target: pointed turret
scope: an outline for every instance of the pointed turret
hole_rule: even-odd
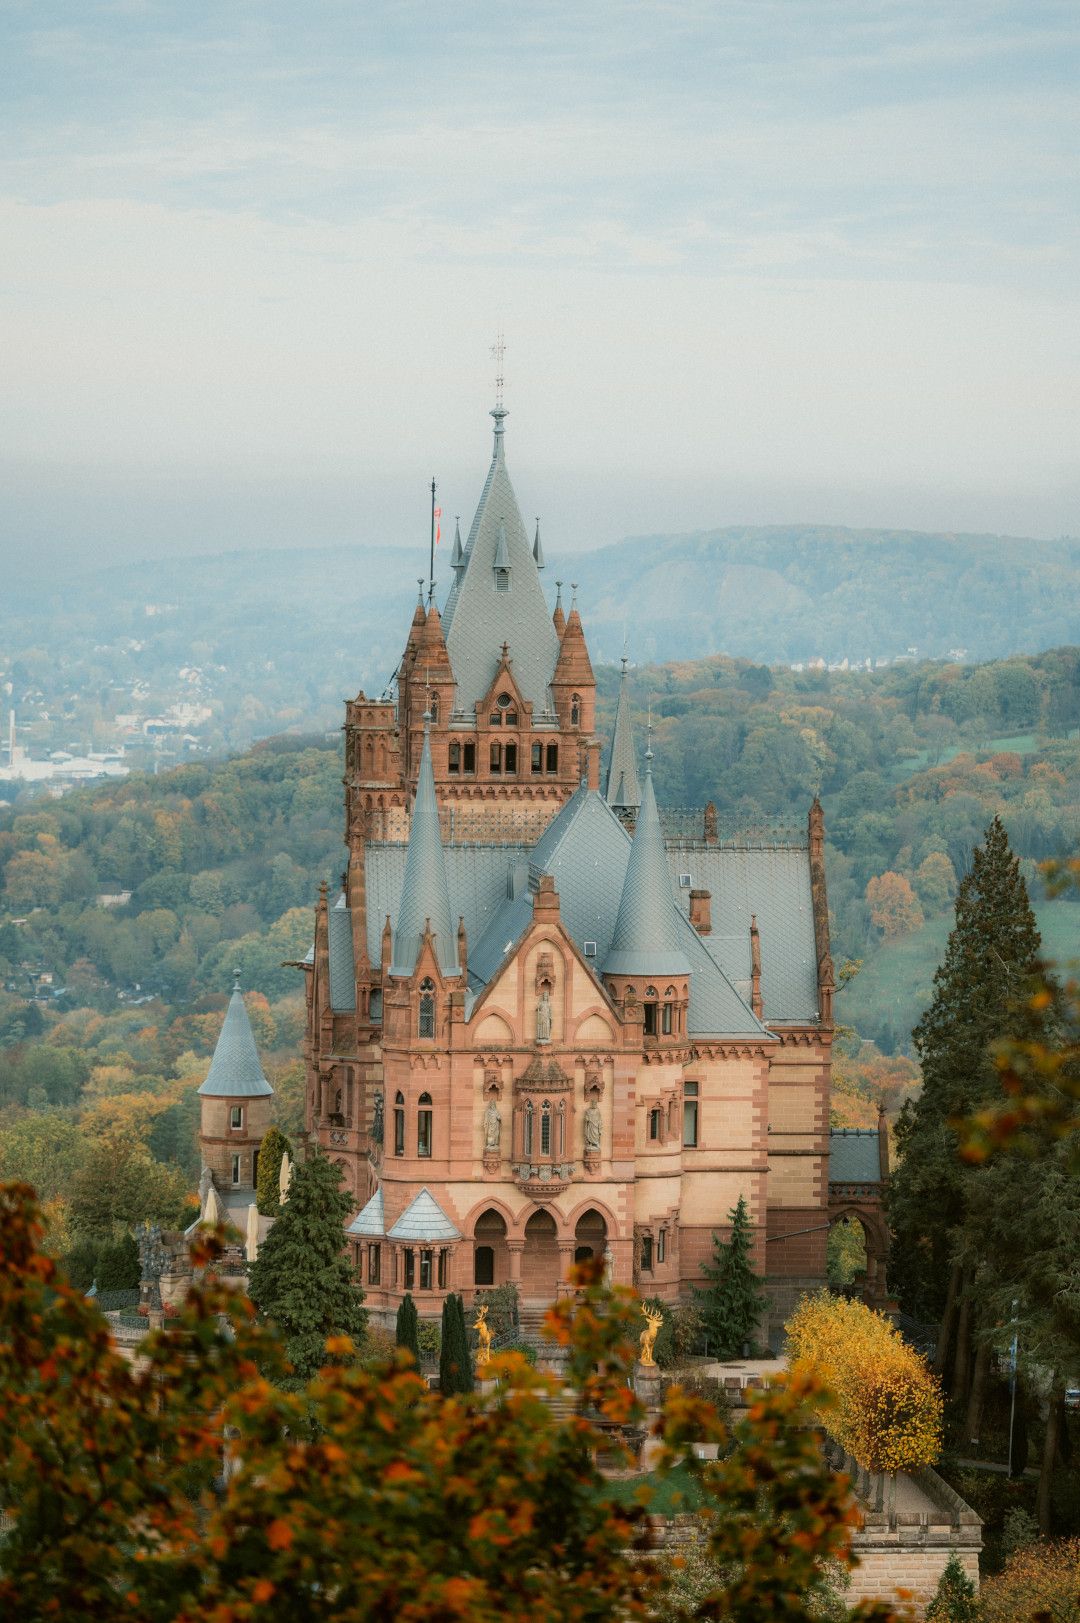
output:
[[[681,923],[674,897],[652,779],[651,767],[652,751],[646,753],[646,773],[641,802],[611,945],[603,966],[605,975],[662,976],[689,975],[690,965],[681,940]]]
[[[430,720],[427,716],[407,853],[404,879],[395,928],[390,973],[395,976],[411,976],[415,969],[424,933],[429,926],[434,936],[439,965],[443,975],[456,976],[459,971],[431,758]]]
[[[594,686],[595,680],[579,614],[575,604],[571,610],[563,631],[559,655],[552,681],[553,690],[563,686],[581,687],[585,685]]]
[[[501,572],[509,573],[511,567],[505,523],[500,521],[498,532],[498,540],[493,563],[493,567],[497,574]]]
[[[239,984],[239,972],[235,972],[232,994],[207,1077],[198,1090],[199,1095],[229,1098],[249,1098],[273,1094],[273,1090],[263,1073],[249,1019]]]
[[[632,732],[628,686],[627,656],[622,656],[622,669],[605,796],[610,806],[617,811],[636,811],[640,804],[641,797]]]
[[[533,546],[533,556],[538,570],[545,568],[545,561],[540,537],[539,518],[537,516],[534,541]]]
[[[566,620],[562,605],[561,591],[562,581],[556,580],[557,592],[556,602],[553,614],[553,622],[557,635],[562,638],[566,625]]]
[[[450,560],[452,569],[456,572],[460,571],[464,566],[464,550],[462,544],[460,532],[460,518],[455,516],[455,532],[453,546]],[[455,580],[458,574],[455,573]]]

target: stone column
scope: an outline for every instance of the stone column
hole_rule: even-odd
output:
[[[567,1294],[571,1289],[567,1282],[569,1274],[574,1262],[575,1241],[572,1237],[568,1239],[562,1239],[558,1240],[559,1260],[559,1281],[557,1294],[561,1296]]]
[[[522,1274],[522,1256],[524,1248],[524,1240],[509,1240],[505,1242],[508,1255],[508,1267],[509,1277],[508,1282],[515,1285],[520,1293]]]

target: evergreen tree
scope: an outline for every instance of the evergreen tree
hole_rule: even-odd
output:
[[[952,1552],[944,1569],[934,1595],[927,1608],[926,1615],[927,1623],[977,1623],[979,1608],[975,1585],[966,1575],[956,1554]]]
[[[137,1242],[131,1234],[125,1234],[117,1241],[104,1247],[98,1258],[95,1278],[100,1292],[133,1290],[139,1286],[141,1268]]]
[[[1004,827],[996,816],[958,889],[955,922],[942,964],[935,975],[933,1001],[912,1034],[923,1072],[923,1086],[915,1104],[905,1106],[896,1132],[900,1159],[891,1180],[888,1198],[892,1235],[889,1276],[906,1309],[919,1316],[942,1316],[937,1368],[943,1371],[955,1324],[959,1365],[965,1366],[970,1341],[974,1262],[957,1250],[974,1169],[960,1159],[956,1121],[1001,1095],[991,1047],[1007,1034],[1023,1038],[1034,1017],[1019,1005],[1038,970],[1040,938],[1017,859],[1011,852]]]
[[[276,1125],[270,1125],[261,1142],[259,1152],[256,1198],[257,1209],[263,1216],[276,1216],[280,1208],[279,1183],[281,1163],[286,1152],[292,1157],[292,1150],[288,1140]]]
[[[473,1370],[465,1324],[463,1301],[460,1295],[451,1293],[446,1299],[443,1306],[439,1372],[441,1390],[444,1394],[471,1392],[474,1388]]]
[[[397,1346],[405,1349],[410,1352],[418,1369],[420,1365],[420,1356],[418,1326],[418,1317],[415,1304],[410,1294],[406,1294],[397,1311],[395,1339]]]
[[[298,1381],[306,1381],[326,1363],[325,1343],[328,1337],[345,1334],[360,1342],[364,1334],[367,1316],[359,1286],[343,1249],[343,1228],[354,1203],[341,1188],[341,1172],[321,1152],[296,1167],[286,1203],[282,1206],[249,1271],[249,1292],[262,1318],[274,1321],[284,1335],[287,1354]]]
[[[754,1273],[751,1260],[752,1230],[745,1198],[740,1195],[736,1208],[729,1213],[731,1236],[727,1246],[715,1232],[713,1262],[700,1265],[708,1283],[704,1288],[693,1287],[707,1335],[710,1354],[722,1359],[741,1356],[745,1344],[751,1341],[764,1309],[765,1294],[761,1281]]]

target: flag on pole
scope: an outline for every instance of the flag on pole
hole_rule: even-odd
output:
[[[441,506],[436,506],[433,510],[435,525],[434,539],[436,548],[439,544],[441,539]]]

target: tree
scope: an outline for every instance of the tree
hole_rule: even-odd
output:
[[[905,1106],[897,1125],[898,1164],[891,1178],[888,1201],[892,1235],[889,1276],[910,1313],[941,1316],[937,1368],[943,1372],[954,1329],[957,1334],[961,1384],[966,1389],[973,1261],[956,1253],[973,1173],[960,1159],[956,1121],[1000,1094],[992,1046],[1019,1023],[1021,1036],[1033,1028],[1019,1006],[1038,967],[1040,938],[1019,867],[999,818],[993,819],[957,892],[955,921],[944,959],[935,976],[932,1002],[912,1034],[923,1069],[923,1088],[913,1105]]]
[[[472,1392],[474,1386],[473,1371],[465,1324],[462,1296],[451,1293],[443,1304],[439,1368],[440,1378],[440,1389],[444,1394]]]
[[[721,1359],[741,1356],[745,1345],[751,1341],[763,1311],[765,1294],[761,1281],[754,1273],[751,1259],[752,1229],[745,1197],[740,1195],[737,1205],[728,1215],[731,1225],[730,1242],[725,1246],[718,1233],[713,1235],[713,1262],[700,1265],[708,1283],[704,1288],[693,1287],[707,1334],[710,1354]]]
[[[276,1216],[280,1206],[279,1178],[282,1160],[286,1152],[293,1156],[289,1141],[276,1125],[271,1125],[261,1141],[259,1153],[256,1201],[258,1211],[265,1216]]]
[[[188,1191],[186,1177],[178,1170],[154,1161],[143,1144],[130,1135],[110,1134],[94,1140],[71,1184],[70,1212],[73,1225],[81,1236],[108,1239],[119,1229],[131,1228],[147,1220],[179,1227]]]
[[[944,911],[954,897],[956,886],[955,870],[947,854],[941,851],[931,851],[920,865],[915,876],[915,888],[925,911],[932,915]]]
[[[103,1249],[97,1261],[96,1280],[100,1291],[125,1291],[137,1288],[140,1280],[140,1263],[138,1246],[133,1236],[129,1233]]]
[[[327,1360],[326,1346],[328,1339],[345,1336],[362,1342],[367,1317],[361,1290],[343,1250],[343,1226],[352,1208],[351,1198],[341,1189],[341,1171],[319,1152],[296,1167],[287,1198],[249,1271],[249,1293],[261,1316],[280,1328],[296,1382],[309,1380]]]
[[[919,928],[924,922],[922,909],[909,881],[904,875],[891,871],[887,871],[881,875],[870,879],[866,887],[866,900],[870,910],[871,923],[880,930],[886,940],[898,937]]]
[[[956,1554],[951,1553],[934,1594],[926,1610],[926,1623],[977,1623],[981,1614],[975,1585],[964,1571]]]
[[[397,1311],[395,1339],[397,1346],[411,1353],[415,1366],[420,1367],[419,1326],[417,1311],[411,1294],[406,1293]]]

